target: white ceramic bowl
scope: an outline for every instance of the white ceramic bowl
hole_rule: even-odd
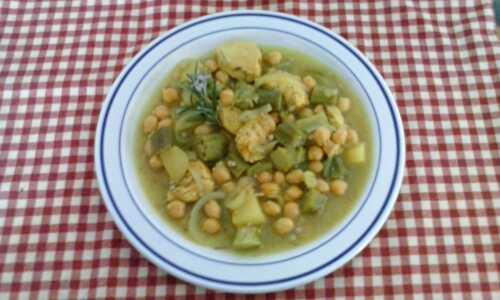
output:
[[[349,261],[371,241],[386,220],[395,202],[402,179],[404,164],[404,137],[400,117],[394,100],[385,82],[369,61],[356,49],[340,36],[317,24],[289,15],[260,11],[235,11],[227,13],[215,14],[188,22],[167,32],[155,40],[135,56],[115,81],[102,108],[96,133],[95,164],[99,185],[106,205],[116,224],[133,246],[152,262],[170,274],[195,284],[214,289],[242,293],[256,293],[281,290],[304,284],[326,275]],[[264,257],[242,257],[210,249],[194,244],[167,226],[153,210],[139,184],[137,175],[134,171],[133,149],[134,137],[133,133],[138,123],[142,106],[153,90],[157,90],[166,74],[182,59],[202,56],[222,42],[232,39],[246,39],[262,44],[282,46],[300,51],[317,59],[340,73],[357,93],[367,111],[372,124],[374,140],[374,166],[370,181],[363,194],[363,198],[343,223],[318,240],[294,250]]]

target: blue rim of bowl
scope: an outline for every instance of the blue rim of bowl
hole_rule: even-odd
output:
[[[202,280],[219,284],[238,286],[257,286],[279,284],[305,277],[317,272],[337,261],[357,246],[373,228],[386,208],[393,195],[400,169],[400,146],[402,138],[402,134],[398,125],[396,114],[387,91],[377,75],[363,58],[341,39],[326,30],[308,23],[304,21],[281,14],[269,14],[262,12],[239,12],[225,15],[217,15],[212,17],[208,17],[191,23],[174,31],[157,41],[138,57],[117,84],[107,105],[102,124],[105,124],[110,109],[111,103],[123,81],[138,62],[157,45],[172,36],[187,29],[205,22],[225,18],[243,16],[249,16],[275,18],[285,20],[305,26],[318,32],[339,43],[355,56],[365,67],[371,74],[377,83],[384,95],[390,110],[396,134],[396,164],[388,194],[381,209],[377,214],[375,218],[365,231],[350,247],[334,258],[323,264],[311,270],[290,277],[274,280],[258,282],[240,282],[216,279],[195,273],[177,265],[164,258],[146,244],[132,229],[118,210],[110,189],[106,178],[103,158],[104,156],[102,143],[103,139],[100,140],[99,156],[100,158],[99,163],[103,176],[104,186],[111,202],[121,221],[130,233],[136,240],[156,258],[177,270],[188,275]],[[103,125],[101,135],[103,138],[105,129]]]
[[[374,105],[373,101],[368,92],[361,82],[357,75],[353,72],[347,64],[331,51],[317,43],[300,35],[282,30],[264,27],[253,27],[235,27],[209,32],[195,37],[181,44],[167,53],[163,55],[146,71],[137,84],[128,99],[121,121],[119,133],[119,140],[118,144],[121,146],[122,142],[124,123],[124,119],[128,111],[130,103],[141,83],[156,65],[173,53],[188,44],[201,38],[218,33],[236,30],[258,30],[278,32],[293,36],[320,48],[335,59],[349,71],[359,84],[368,99],[376,121],[378,133],[378,153],[374,175],[374,179],[378,177],[380,166],[381,148],[380,123]],[[122,147],[120,147],[119,158],[121,174],[124,180],[127,191],[134,204],[145,220],[162,236],[171,243],[185,251],[207,260],[229,265],[249,266],[268,265],[284,262],[305,255],[322,247],[344,231],[355,218],[363,208],[370,197],[376,181],[372,181],[368,189],[368,192],[355,211],[350,213],[349,217],[340,224],[339,228],[334,227],[337,231],[327,239],[318,245],[297,254],[281,259],[263,262],[257,262],[239,263],[211,258],[191,250],[172,240],[149,219],[134,197],[131,191],[124,171],[123,162]],[[159,45],[159,44],[152,46],[151,50]]]

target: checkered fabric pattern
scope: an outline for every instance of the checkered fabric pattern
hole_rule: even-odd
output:
[[[109,86],[129,60],[159,34],[190,19],[219,11],[250,8],[287,12],[320,23],[345,37],[368,56],[382,74],[395,95],[405,127],[407,159],[404,183],[393,212],[382,230],[363,252],[342,268],[322,279],[294,290],[256,297],[260,299],[296,298],[306,299],[359,296],[385,298],[445,298],[500,299],[500,44],[496,36],[492,4],[488,1],[350,1],[229,1],[147,1],[119,4],[114,1],[17,1],[2,0],[0,7],[0,299],[68,299],[173,297],[195,299],[249,299],[242,296],[226,295],[187,284],[163,272],[143,258],[125,239],[114,225],[101,199],[94,174],[93,156],[94,134],[99,112]]]

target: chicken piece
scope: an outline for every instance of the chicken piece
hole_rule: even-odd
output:
[[[210,192],[214,190],[215,184],[211,173],[209,168],[201,161],[197,160],[198,161],[191,161],[189,164],[188,172],[177,186],[173,189],[172,196],[182,201],[187,202],[192,202],[196,201],[200,198],[203,193]]]
[[[273,147],[269,147],[270,143],[268,140],[268,136],[274,131],[276,126],[272,117],[268,114],[262,114],[245,123],[238,131],[235,138],[236,146],[243,159],[248,162],[255,162],[264,158],[266,154]]]
[[[262,69],[261,65],[262,55],[260,50],[255,43],[238,41],[240,42],[229,42],[219,47],[215,50],[218,64],[221,69],[233,77],[244,81],[251,82],[261,75]]]
[[[307,91],[306,87],[300,78],[296,75],[286,72],[278,70],[270,72],[259,78],[255,82],[256,86],[261,86],[268,89],[274,89],[278,90],[283,94],[284,98],[286,104],[288,109],[293,111],[299,108],[303,107],[308,104],[308,100]]]

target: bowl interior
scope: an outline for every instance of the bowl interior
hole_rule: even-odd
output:
[[[374,157],[378,157],[379,141],[378,137],[379,133],[375,120],[375,112],[369,98],[368,92],[362,84],[364,78],[359,78],[348,66],[350,62],[345,60],[337,49],[327,49],[312,41],[307,41],[297,36],[277,30],[248,29],[222,30],[194,37],[189,41],[175,48],[157,55],[150,60],[131,96],[130,101],[123,120],[120,149],[124,175],[132,195],[138,206],[150,223],[166,237],[175,243],[179,244],[196,253],[219,260],[233,262],[249,261],[254,262],[267,262],[294,256],[315,247],[333,236],[345,227],[357,212],[363,201],[358,201],[357,205],[341,224],[335,227],[325,235],[310,243],[288,251],[276,253],[268,256],[251,257],[235,255],[229,252],[214,250],[195,244],[178,233],[163,221],[147,199],[139,181],[134,164],[135,133],[146,104],[153,97],[160,97],[161,90],[165,83],[166,75],[183,59],[200,57],[206,54],[223,42],[231,40],[250,40],[262,45],[277,46],[292,49],[303,53],[317,60],[339,74],[357,95],[370,120],[372,130]],[[361,199],[366,198],[369,187],[374,177],[375,168],[371,168],[370,178]]]

